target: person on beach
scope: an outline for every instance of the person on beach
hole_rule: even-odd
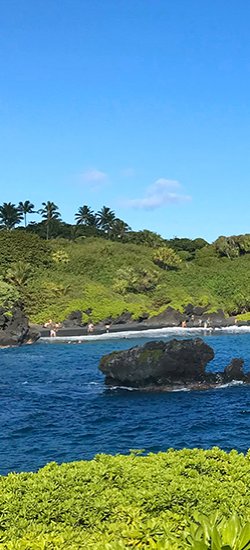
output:
[[[48,327],[50,330],[50,337],[52,338],[56,337],[57,333],[57,330],[61,327],[60,323],[54,323],[51,319],[47,325],[47,329]]]
[[[87,326],[87,333],[90,334],[94,332],[94,324],[90,321]]]
[[[109,333],[110,329],[111,324],[110,326],[110,324],[106,324],[105,327],[106,333]]]
[[[43,327],[46,328],[50,328],[52,324],[52,320],[50,319],[49,321],[44,323]]]
[[[182,328],[186,328],[187,326],[187,324],[185,320],[184,321],[183,320],[181,324]]]

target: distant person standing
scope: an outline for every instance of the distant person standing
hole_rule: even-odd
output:
[[[56,323],[51,322],[50,325],[50,337],[54,338],[55,337],[56,337],[57,326]]]
[[[90,334],[94,332],[94,324],[90,321],[87,326],[87,333]]]

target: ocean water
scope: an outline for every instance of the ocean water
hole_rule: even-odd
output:
[[[207,448],[218,446],[226,450],[234,448],[245,453],[250,446],[250,386],[236,385],[205,391],[181,391],[169,393],[149,393],[128,389],[105,389],[103,375],[98,370],[98,363],[101,356],[114,350],[126,349],[145,342],[153,338],[168,339],[174,336],[173,331],[161,330],[141,334],[109,335],[99,338],[93,336],[78,343],[73,341],[47,340],[34,345],[0,351],[0,449],[0,475],[13,471],[34,471],[51,461],[61,462],[88,459],[99,453],[129,453],[129,449],[144,449],[145,453],[162,451],[168,448],[198,447]],[[232,330],[203,334],[204,340],[215,349],[216,356],[210,368],[214,370],[222,370],[232,357],[244,357],[246,370],[250,370],[250,332]],[[197,331],[176,331],[177,338],[201,335]]]

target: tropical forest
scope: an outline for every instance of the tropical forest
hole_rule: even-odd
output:
[[[171,236],[167,238],[146,229],[135,231],[124,221],[118,218],[113,210],[106,206],[96,213],[87,204],[79,207],[75,215],[75,224],[69,224],[62,220],[59,207],[55,203],[47,201],[38,208],[27,200],[18,204],[4,203],[0,206],[0,300],[2,305],[7,303],[10,307],[20,297],[32,323],[42,324],[51,318],[61,323],[72,311],[79,310],[83,312],[83,319],[87,321],[90,310],[94,323],[109,318],[114,320],[124,312],[129,312],[135,321],[146,314],[153,316],[170,306],[181,311],[190,303],[196,306],[205,306],[210,313],[221,308],[227,317],[233,315],[242,320],[250,320],[250,234],[225,236],[219,236],[212,244],[199,237],[193,240],[182,236]],[[39,221],[32,221],[33,216],[40,217]]]

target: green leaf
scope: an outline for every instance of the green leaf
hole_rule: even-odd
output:
[[[236,550],[250,550],[250,522],[246,523],[241,532],[239,537],[238,546],[239,548]]]

